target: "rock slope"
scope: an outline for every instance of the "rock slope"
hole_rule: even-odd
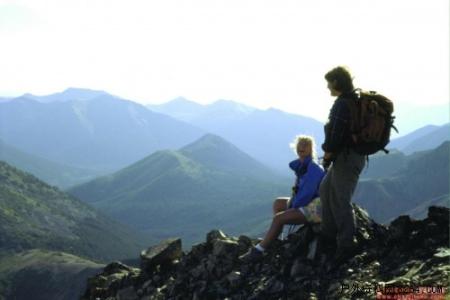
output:
[[[416,294],[436,297],[420,299],[444,299],[449,282],[450,269],[449,228],[449,209],[441,207],[429,207],[427,219],[415,221],[408,216],[400,216],[387,226],[380,225],[371,220],[365,211],[355,206],[358,228],[356,237],[358,245],[358,253],[345,264],[334,267],[331,260],[316,247],[318,226],[303,226],[284,240],[275,242],[261,262],[250,264],[241,263],[237,257],[258,241],[245,236],[229,237],[219,230],[209,232],[204,243],[197,244],[187,253],[181,252],[181,239],[170,239],[141,253],[141,268],[135,268],[116,262],[109,264],[102,273],[90,279],[86,292],[82,299],[134,300],[167,299],[375,299],[397,299],[401,296]]]

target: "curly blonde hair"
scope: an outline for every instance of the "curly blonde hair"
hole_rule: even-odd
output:
[[[293,152],[297,154],[297,146],[300,144],[305,144],[310,146],[311,148],[311,156],[313,160],[316,160],[317,158],[316,150],[315,149],[316,147],[314,137],[306,135],[297,135],[292,143],[290,143],[290,147],[295,151]]]

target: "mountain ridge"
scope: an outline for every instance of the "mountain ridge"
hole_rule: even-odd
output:
[[[152,112],[143,106],[128,100],[124,100],[107,94],[102,94],[87,101],[78,100],[58,101],[42,103],[29,99],[0,103],[0,138],[8,144],[26,152],[60,163],[81,167],[95,168],[101,171],[108,172],[119,169],[157,150],[170,148],[174,149],[189,143],[203,134],[203,131],[193,126],[162,114]]]
[[[390,177],[383,177],[371,179],[364,179],[360,180],[356,188],[353,198],[354,202],[368,210],[373,218],[378,222],[387,222],[400,214],[411,210],[425,202],[438,197],[444,197],[449,194],[449,177],[450,159],[449,155],[450,151],[450,141],[446,141],[436,148],[432,150],[428,150],[417,152],[406,157],[401,168],[392,170]],[[438,204],[444,205],[445,201]]]
[[[258,212],[270,210],[270,204],[275,197],[290,192],[289,185],[280,177],[220,137],[212,135],[208,135],[177,151],[171,150],[159,151],[134,164],[111,175],[103,177],[70,189],[70,193],[104,211],[113,217],[141,231],[160,237],[171,235],[177,232],[191,242],[195,241],[207,227],[217,223],[234,232],[239,228],[261,218]],[[230,216],[235,221],[229,221]]]
[[[388,148],[392,148],[397,149],[407,154],[411,154],[415,152],[420,151],[432,149],[437,147],[443,142],[450,139],[450,122],[442,125],[428,125],[420,128],[404,136],[394,139],[388,144]]]
[[[248,106],[229,100],[222,100],[206,105],[202,105],[201,109],[184,112],[183,119],[193,125],[202,129],[207,132],[221,136],[235,145],[240,149],[262,163],[284,175],[289,175],[285,164],[291,160],[294,155],[293,151],[289,149],[289,145],[294,139],[296,135],[303,134],[314,136],[318,144],[323,138],[323,124],[312,118],[289,113],[273,108],[263,110]],[[168,106],[161,105],[159,111],[175,117],[180,117],[180,113],[177,108],[173,103],[169,102]],[[322,149],[318,148],[320,155]],[[226,109],[222,109],[223,105]]]
[[[30,173],[47,183],[51,185],[57,186],[60,188],[66,188],[81,183],[103,174],[90,169],[84,169],[70,166],[54,162],[44,158],[39,157],[35,155],[27,153],[5,143],[0,138],[0,159],[17,168]]]
[[[18,97],[23,97],[27,98],[43,103],[50,103],[56,101],[63,101],[78,100],[87,101],[101,95],[108,95],[113,97],[120,98],[119,97],[112,95],[104,91],[85,88],[70,87],[61,92],[46,95],[38,96],[30,93],[26,93]]]

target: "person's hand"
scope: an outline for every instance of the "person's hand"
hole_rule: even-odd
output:
[[[329,152],[325,152],[322,160],[322,165],[326,171],[327,169],[328,171],[329,166],[330,166],[332,161],[333,153]]]
[[[329,152],[325,152],[323,158],[323,160],[329,160],[329,162],[332,158],[333,153]]]

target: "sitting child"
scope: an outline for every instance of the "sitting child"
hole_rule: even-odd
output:
[[[325,173],[322,167],[315,161],[315,143],[313,138],[309,136],[299,135],[291,146],[294,147],[299,158],[289,163],[289,167],[293,170],[296,175],[296,181],[293,190],[292,197],[281,197],[276,199],[273,204],[273,219],[270,227],[264,238],[261,242],[244,254],[239,257],[242,262],[251,262],[256,261],[263,257],[264,252],[273,240],[277,238],[286,224],[294,224],[315,223],[321,221],[321,209],[318,191],[321,181]]]

